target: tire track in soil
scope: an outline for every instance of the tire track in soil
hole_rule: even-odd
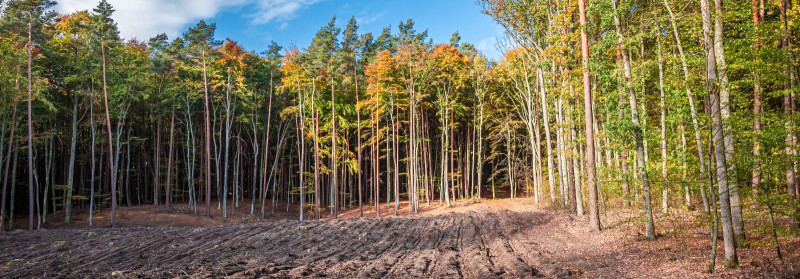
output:
[[[378,235],[369,235],[376,226],[391,226],[390,220],[385,222],[373,222],[365,226],[370,229],[364,230],[358,229],[361,227],[349,228],[340,227],[340,232],[346,235],[338,234],[338,242],[350,240],[355,241],[355,245],[350,245],[346,243],[342,246],[327,246],[331,251],[326,250],[324,255],[321,255],[311,260],[309,264],[312,269],[314,274],[318,276],[331,276],[335,277],[341,273],[348,274],[357,273],[365,265],[363,253],[372,253],[371,244],[377,240],[368,241],[367,237],[371,236],[374,237]],[[346,265],[342,267],[336,267],[342,264]],[[363,222],[356,225],[365,225]]]
[[[270,226],[260,225],[252,227],[250,233],[221,241],[207,242],[202,247],[189,250],[185,254],[199,253],[206,254],[218,254],[213,258],[208,258],[202,259],[203,264],[201,266],[216,262],[223,266],[223,269],[213,269],[210,271],[205,271],[198,269],[192,269],[193,273],[213,272],[212,274],[218,276],[227,275],[234,273],[246,271],[246,267],[240,267],[244,264],[253,264],[252,259],[241,259],[251,254],[246,251],[238,251],[234,248],[239,248],[243,250],[247,248],[256,251],[264,249],[264,247],[259,247],[253,244],[252,239],[263,234],[270,234],[275,231],[286,231],[285,235],[289,235],[291,231],[289,222],[279,222],[277,226],[274,225]],[[239,240],[243,241],[240,247],[232,246],[225,247],[225,246]],[[228,250],[212,251],[214,249],[223,247],[228,248]],[[233,233],[240,234],[240,232],[234,230],[228,233]],[[295,230],[299,229],[296,227],[291,227]],[[198,260],[194,258],[194,263]],[[224,269],[226,267],[230,268],[228,270]],[[228,256],[232,258],[224,258]]]
[[[154,238],[161,239],[153,242],[146,241],[144,242],[138,242],[138,246],[131,247],[131,245],[117,245],[117,243],[127,241],[123,238],[126,231],[125,229],[112,229],[103,232],[104,240],[107,240],[106,246],[113,246],[98,254],[92,254],[90,253],[75,259],[69,259],[66,264],[77,270],[89,270],[93,271],[100,270],[105,270],[104,268],[112,265],[121,263],[123,258],[130,255],[135,255],[143,251],[169,243],[181,236],[178,235],[165,233],[164,229],[155,230],[142,234],[141,238]],[[159,238],[152,234],[166,235],[168,237]],[[93,249],[90,247],[84,247],[87,249]],[[38,259],[34,259],[36,262]]]
[[[489,256],[489,250],[486,245],[486,236],[482,231],[480,225],[475,221],[476,217],[471,214],[469,216],[470,225],[467,228],[467,232],[466,239],[477,239],[477,243],[470,243],[467,247],[462,255],[461,261],[463,261],[468,272],[468,276],[474,278],[487,278],[495,276],[499,276],[503,273],[494,270],[494,263]]]
[[[393,248],[381,254],[377,257],[371,260],[369,266],[373,268],[373,271],[378,272],[377,277],[384,277],[388,276],[397,264],[404,256],[404,252],[408,252],[409,248],[413,248],[413,244],[409,247],[409,242],[415,243],[414,239],[419,227],[419,223],[423,223],[424,227],[424,219],[405,219],[409,222],[396,221],[391,231],[387,233],[386,242],[394,245],[388,245]],[[398,230],[403,230],[399,234]],[[408,224],[410,223],[415,223],[412,225]]]
[[[302,237],[311,236],[315,238],[311,240],[300,239],[298,245],[293,246],[296,254],[300,255],[292,262],[291,269],[304,275],[315,276],[328,276],[330,258],[340,255],[349,253],[353,248],[345,243],[342,243],[344,239],[352,239],[351,235],[365,226],[371,225],[371,229],[382,222],[354,222],[350,220],[335,220],[333,221],[320,221],[326,224],[315,230],[304,233]]]
[[[430,265],[433,261],[434,252],[441,236],[439,227],[441,223],[441,218],[433,217],[423,217],[426,221],[420,229],[420,233],[417,237],[418,241],[410,250],[406,252],[404,257],[410,260],[395,265],[394,272],[390,273],[390,276],[419,278],[427,273]]]
[[[297,235],[291,233],[284,233],[283,239],[290,239],[290,243],[286,245],[279,245],[276,249],[271,251],[275,253],[266,253],[262,256],[269,258],[273,256],[278,259],[268,264],[268,268],[260,267],[255,267],[241,272],[242,274],[265,275],[279,275],[283,277],[288,276],[288,272],[295,269],[302,274],[311,274],[312,270],[305,265],[314,264],[305,258],[308,250],[306,245],[329,246],[318,243],[310,243],[302,239],[298,239]],[[348,233],[360,232],[362,227],[369,226],[369,230],[380,223],[363,220],[352,221],[351,220],[343,221],[334,221],[327,225],[334,227],[338,227]],[[344,248],[353,249],[348,246],[343,247],[338,247],[338,254],[347,252]],[[317,233],[317,231],[307,231],[301,235],[312,235]],[[342,224],[356,224],[352,227],[342,226]],[[283,247],[290,247],[289,251],[279,250]],[[322,265],[321,269],[326,269],[326,265]]]
[[[459,256],[458,245],[458,239],[460,232],[460,227],[454,231],[452,229],[455,225],[456,221],[460,223],[463,218],[463,214],[458,214],[460,218],[454,218],[456,214],[451,214],[447,216],[450,225],[445,227],[442,231],[442,239],[436,249],[435,260],[434,264],[431,268],[431,277],[436,278],[463,278],[463,276],[460,263],[456,260]]]
[[[349,245],[348,244],[346,254],[344,249],[341,249],[341,253],[338,254],[337,262],[329,263],[334,265],[327,267],[332,270],[337,270],[344,274],[355,274],[364,268],[366,258],[363,258],[362,254],[370,249],[371,242],[366,241],[365,235],[364,231],[370,231],[378,224],[374,222],[370,223],[363,222],[363,219],[360,219],[361,226],[365,223],[369,225],[369,229],[365,230],[361,230],[357,228],[348,228],[347,231],[354,235],[350,235],[351,238],[355,240],[356,245]],[[349,256],[350,260],[345,260],[347,256]]]
[[[513,237],[521,235],[520,227],[510,221],[511,216],[505,211],[493,212],[488,214],[488,219],[497,221],[497,226],[498,230],[496,230],[497,235],[490,245],[490,252],[494,258],[498,259],[498,263],[502,265],[508,273],[508,276],[516,278],[535,276],[540,275],[538,270],[527,263],[513,247],[509,235]]]
[[[303,222],[294,221],[199,228],[136,228],[79,230],[51,230],[4,235],[0,244],[0,259],[11,263],[0,267],[0,277],[9,278],[34,277],[54,274],[64,277],[109,277],[112,271],[120,271],[127,277],[231,277],[243,278],[276,277],[282,278],[311,277],[351,278],[358,277],[494,278],[498,277],[517,278],[541,275],[531,263],[538,263],[537,253],[547,252],[545,245],[530,245],[530,234],[523,235],[521,221],[539,218],[496,210],[483,210],[430,216],[386,217]],[[53,241],[65,241],[57,248]],[[543,250],[525,253],[529,249]],[[96,234],[91,237],[87,236],[90,231]]]
[[[398,269],[409,255],[414,254],[410,252],[419,250],[419,244],[421,241],[421,234],[430,222],[431,218],[422,218],[420,219],[415,219],[416,223],[423,223],[420,225],[415,225],[412,233],[403,234],[407,238],[402,240],[401,244],[403,247],[397,250],[402,253],[393,259],[396,259],[392,264],[391,268],[387,271],[387,275],[396,277],[399,276]]]
[[[207,242],[207,245],[202,245],[199,249],[189,250],[185,252],[181,252],[180,256],[184,256],[194,254],[204,256],[197,260],[207,263],[223,263],[229,260],[225,258],[231,256],[233,260],[239,257],[239,253],[235,253],[238,248],[248,248],[248,245],[236,246],[226,245],[242,239],[246,239],[260,233],[260,227],[242,227],[235,230],[231,230],[223,233],[222,238],[218,233],[215,242]],[[157,252],[164,252],[163,255],[168,255],[171,250],[175,250],[183,246],[179,243],[173,243]],[[156,260],[166,263],[164,265],[176,270],[181,267],[175,264],[183,264],[181,261],[169,261],[157,258]],[[193,239],[199,232],[194,230],[194,232],[183,236]],[[207,252],[214,248],[219,249],[212,253]],[[189,274],[185,269],[180,271]],[[212,248],[201,250],[210,246]],[[234,234],[236,234],[232,237],[226,237]],[[242,229],[247,229],[243,233]],[[178,274],[172,274],[173,277]],[[223,264],[223,267],[228,266]]]
[[[364,267],[357,271],[358,277],[365,278],[376,278],[385,276],[386,270],[384,270],[383,264],[377,261],[387,250],[396,245],[390,238],[394,235],[388,232],[398,229],[396,228],[392,228],[392,223],[396,220],[406,220],[406,224],[415,221],[410,218],[398,218],[392,217],[390,218],[385,218],[387,221],[383,227],[384,230],[379,230],[378,235],[380,235],[379,239],[376,239],[370,242],[369,248],[362,257],[367,257]],[[372,231],[368,234],[374,234]]]

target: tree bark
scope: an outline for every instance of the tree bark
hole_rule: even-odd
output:
[[[202,61],[204,85],[204,89],[205,131],[205,144],[206,158],[205,162],[206,166],[205,176],[206,192],[205,190],[206,200],[206,217],[211,217],[210,209],[211,203],[211,130],[209,104],[209,98],[206,63],[205,50],[202,53]]]
[[[31,37],[32,29],[32,23],[28,22],[27,63],[27,85],[28,96],[27,105],[28,147],[28,192],[29,200],[28,198],[29,207],[28,230],[33,230],[34,210],[34,192],[33,153],[33,137],[32,108],[32,35]],[[112,225],[113,223],[113,214],[112,216]]]
[[[738,266],[738,262],[731,214],[730,199],[728,183],[728,169],[726,159],[726,154],[724,143],[724,123],[721,116],[720,100],[717,89],[717,71],[715,53],[715,45],[711,36],[711,18],[708,0],[701,0],[701,7],[703,27],[704,40],[706,55],[706,64],[707,84],[710,98],[707,103],[710,103],[711,116],[712,120],[714,149],[718,187],[718,193],[720,208],[720,217],[723,230],[723,236],[727,266],[732,267]]]
[[[170,181],[171,183],[171,175],[172,165],[173,151],[174,137],[175,115],[175,109],[173,105],[171,116],[170,130],[169,143],[169,149],[167,169],[166,190],[165,206],[168,210],[170,208],[171,186]]]
[[[761,124],[761,101],[761,88],[759,70],[761,61],[760,56],[760,48],[759,29],[760,21],[762,17],[763,9],[759,10],[758,0],[752,0],[752,14],[755,36],[753,45],[755,65],[753,71],[753,91],[754,95],[753,106],[753,135],[753,153],[754,160],[752,178],[752,187],[755,194],[761,187],[761,148],[760,144]]]
[[[3,173],[2,200],[0,200],[0,232],[5,231],[5,219],[6,197],[8,182],[10,174],[9,172],[9,168],[12,163],[16,164],[15,160],[12,160],[12,156],[14,144],[15,140],[14,140],[16,125],[16,118],[18,103],[12,96],[13,107],[11,121],[10,135],[7,150],[7,159],[6,159]],[[16,91],[19,91],[19,79],[17,78],[15,82],[15,87]],[[12,188],[14,187],[15,181],[12,181]],[[2,161],[1,157],[0,161]]]
[[[589,211],[590,217],[590,224],[594,230],[600,230],[601,226],[599,216],[599,212],[597,203],[598,197],[596,182],[595,161],[594,131],[593,122],[592,94],[590,85],[589,68],[589,57],[588,40],[586,28],[586,21],[585,0],[579,0],[579,6],[581,30],[582,59],[583,69],[584,104],[586,143],[586,150],[587,188],[589,189],[590,201],[590,207]]]
[[[662,213],[667,214],[668,212],[668,198],[669,188],[667,164],[667,153],[666,130],[666,109],[665,102],[664,79],[663,62],[661,50],[661,41],[660,36],[657,36],[657,55],[658,59],[659,81],[660,103],[661,145],[660,143],[661,155],[661,165],[663,185],[662,196]]]
[[[727,66],[723,44],[724,40],[723,32],[723,11],[722,0],[715,0],[714,43],[715,55],[719,85],[720,111],[724,133],[724,138],[725,154],[729,175],[736,175],[736,161],[734,157],[735,154],[732,130],[730,126],[730,103],[729,82],[727,74]],[[728,176],[728,189],[730,197],[731,215],[733,226],[733,230],[737,247],[743,247],[746,237],[744,231],[744,226],[737,178],[734,176]]]

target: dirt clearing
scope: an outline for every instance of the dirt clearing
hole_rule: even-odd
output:
[[[707,259],[705,247],[698,243],[696,250],[671,247],[679,244],[666,235],[653,243],[632,237],[623,241],[620,225],[598,233],[589,231],[584,220],[560,211],[530,208],[528,199],[457,206],[450,209],[432,209],[419,216],[410,216],[312,221],[301,222],[288,220],[203,227],[127,227],[115,229],[57,229],[3,234],[0,246],[0,278],[54,277],[219,277],[252,278],[262,277],[405,278],[486,278],[579,277],[705,277],[711,275],[704,272]],[[713,276],[732,277],[786,277],[795,275],[792,263],[761,264],[759,253],[770,253],[766,248],[742,249],[743,268],[735,270],[719,270]],[[786,248],[787,257],[797,259],[796,242],[793,250]]]

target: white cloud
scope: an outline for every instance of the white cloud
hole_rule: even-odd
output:
[[[499,48],[497,38],[493,37],[488,37],[481,40],[476,44],[476,48],[484,54],[487,58],[492,59],[499,59],[501,56],[501,52],[497,49]]]
[[[288,26],[288,22],[283,22],[279,27],[280,30],[283,30],[287,28]]]
[[[384,11],[382,12],[370,17],[360,17],[356,18],[356,21],[359,23],[357,24],[363,25],[371,23],[376,21],[381,18],[388,13],[386,12],[388,11]]]
[[[185,25],[201,19],[212,18],[224,8],[234,7],[251,6],[255,12],[246,15],[255,24],[265,24],[274,21],[284,22],[294,17],[295,13],[302,8],[319,1],[320,0],[172,0],[168,1],[158,0],[107,0],[116,10],[113,17],[118,24],[122,37],[127,38],[136,38],[144,40],[160,33],[166,33],[171,37],[177,36]],[[82,10],[92,10],[100,0],[59,0],[55,10],[60,13],[70,13]]]
[[[254,5],[258,8],[257,12],[250,15],[253,19],[253,23],[258,24],[265,24],[274,20],[283,21],[291,19],[294,17],[296,12],[302,8],[320,1],[321,0],[258,0]]]

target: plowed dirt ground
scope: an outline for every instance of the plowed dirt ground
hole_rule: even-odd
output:
[[[440,278],[627,277],[639,278],[666,277],[692,278],[713,276],[750,278],[755,277],[796,277],[797,262],[771,260],[769,247],[743,249],[741,253],[742,268],[734,270],[719,268],[716,274],[706,274],[708,235],[665,235],[654,241],[645,241],[625,233],[625,226],[611,223],[603,232],[591,232],[583,219],[558,210],[532,208],[530,200],[520,199],[513,201],[491,201],[448,208],[431,207],[422,215],[352,218],[358,211],[344,213],[344,219],[300,222],[292,220],[216,224],[212,226],[95,228],[91,229],[48,229],[31,232],[18,231],[2,234],[0,240],[0,278],[58,277],[77,278],[124,277],[143,278],[208,277],[259,278],[263,277],[346,278]],[[797,241],[785,250],[788,259],[797,259]]]

